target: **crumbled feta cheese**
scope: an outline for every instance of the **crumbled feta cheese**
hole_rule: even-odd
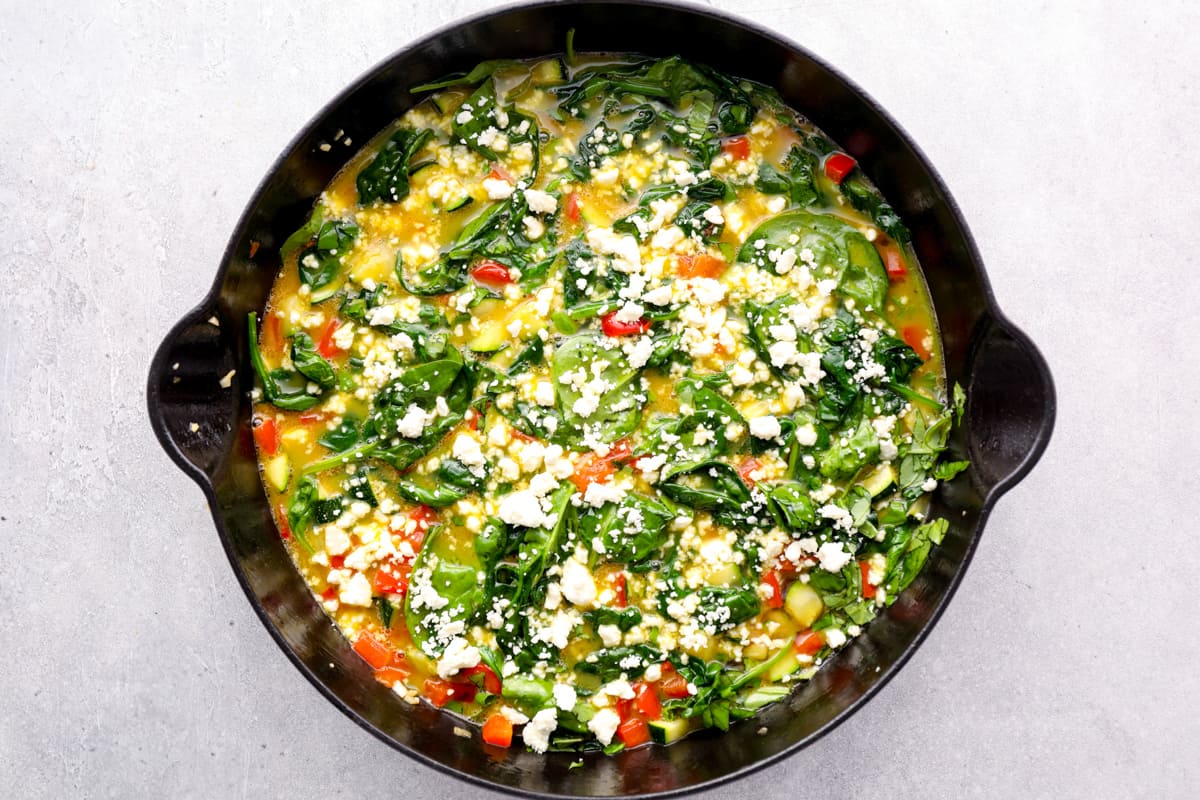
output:
[[[578,606],[590,606],[596,598],[596,587],[592,575],[586,566],[574,558],[568,558],[563,565],[561,584],[563,596],[571,603]]]
[[[603,708],[598,710],[588,723],[588,728],[597,738],[600,743],[606,746],[611,743],[614,735],[621,722],[620,717],[617,712],[609,708]]]
[[[503,179],[487,177],[483,180],[482,185],[489,199],[496,200],[501,200],[506,199],[513,193],[514,189],[513,185]]]
[[[617,646],[621,643],[622,637],[620,629],[617,625],[609,624],[598,625],[597,632],[603,644],[607,647],[613,647]]]
[[[437,672],[440,678],[446,679],[463,669],[468,669],[480,663],[480,652],[476,647],[469,645],[462,636],[453,638],[445,649],[442,656],[437,663]]]
[[[845,550],[840,542],[826,542],[818,548],[817,555],[821,568],[829,572],[840,572],[845,565],[852,559],[852,555]]]
[[[764,439],[777,439],[781,434],[782,430],[778,419],[774,416],[767,415],[754,418],[749,421],[750,432],[754,437]]]
[[[543,191],[532,189],[525,189],[524,196],[530,211],[539,214],[552,214],[557,208],[557,199],[552,195]]]
[[[538,711],[533,718],[524,728],[521,735],[525,743],[536,753],[544,753],[548,748],[550,735],[557,726],[557,709],[552,707]]]
[[[372,606],[372,587],[370,581],[360,572],[355,574],[349,581],[343,583],[339,588],[338,599],[342,604],[364,607]]]
[[[552,688],[552,693],[555,704],[559,710],[566,711],[572,711],[577,701],[577,693],[574,688],[566,684],[560,683],[556,683]]]

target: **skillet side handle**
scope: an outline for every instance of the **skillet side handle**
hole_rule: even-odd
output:
[[[1038,349],[1026,335],[1006,320],[989,314],[979,323],[973,341],[966,389],[967,403],[965,412],[968,451],[975,473],[988,495],[997,497],[1014,485],[1030,471],[1040,458],[1050,439],[1056,415],[1056,394],[1048,365]]]
[[[210,488],[229,451],[237,429],[239,400],[247,380],[252,380],[241,368],[236,357],[238,337],[237,326],[212,305],[195,309],[172,328],[156,352],[150,367],[147,396],[150,421],[160,442],[168,454],[180,467],[203,487]]]

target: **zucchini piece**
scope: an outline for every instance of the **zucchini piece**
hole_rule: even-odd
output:
[[[431,96],[430,99],[433,104],[440,114],[447,114],[454,110],[460,104],[461,98],[459,94],[455,92],[440,92]]]
[[[766,673],[765,680],[772,683],[780,681],[787,676],[795,672],[800,666],[797,655],[789,643],[786,647],[786,654],[773,661],[770,668]]]
[[[881,464],[859,482],[869,493],[872,498],[879,496],[895,482],[897,475],[895,468],[889,463]]]
[[[468,206],[473,202],[473,198],[469,195],[465,195],[452,201],[444,207],[447,212],[453,212],[464,208]]]
[[[272,488],[279,492],[284,492],[289,484],[291,475],[291,467],[289,458],[284,454],[279,454],[265,463],[263,469],[265,477]]]
[[[673,720],[660,719],[648,722],[649,731],[652,741],[658,744],[669,744],[680,739],[690,731],[688,720],[682,718]]]
[[[818,592],[809,585],[796,580],[788,589],[785,599],[785,609],[801,629],[809,629],[824,611],[824,604]]]
[[[507,341],[508,333],[504,326],[507,320],[501,318],[487,321],[481,327],[481,331],[473,338],[469,344],[470,349],[476,353],[495,353],[504,347]]]
[[[568,79],[565,65],[560,58],[553,58],[538,63],[532,69],[531,76],[535,84],[540,86],[563,83]]]
[[[345,281],[336,280],[321,288],[311,292],[310,299],[310,304],[317,304],[329,299],[338,293],[343,287]]]
[[[436,161],[425,161],[414,165],[409,168],[408,175],[410,178],[424,170],[435,165]]]

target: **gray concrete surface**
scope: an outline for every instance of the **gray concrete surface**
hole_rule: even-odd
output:
[[[0,767],[0,795],[24,798],[104,797],[475,798],[485,793],[416,765],[357,728],[313,691],[269,640],[237,587],[198,491],[162,454],[145,420],[143,393],[146,366],[160,336],[206,291],[227,236],[262,172],[310,115],[350,79],[411,39],[487,3],[443,0],[413,9],[406,3],[93,2],[41,4],[0,1],[0,354]],[[1200,411],[1200,272],[1195,259],[1200,113],[1200,13],[1194,3],[1001,3],[744,0],[719,4],[789,34],[846,71],[896,115],[939,167],[973,227],[1003,308],[1041,344],[1057,377],[1061,412],[1056,435],[1039,468],[998,506],[957,599],[918,656],[865,710],[808,751],[711,797],[1195,797],[1200,783],[1200,637],[1197,626]]]

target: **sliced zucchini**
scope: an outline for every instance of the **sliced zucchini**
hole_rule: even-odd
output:
[[[531,77],[537,85],[557,84],[567,81],[567,74],[565,65],[559,57],[540,62],[534,66],[531,72]]]
[[[287,455],[280,454],[264,463],[264,474],[270,486],[279,492],[285,491],[290,481],[291,473],[290,461]]]
[[[430,160],[432,161],[426,161],[413,165],[409,169],[408,174],[410,178],[420,172],[435,165],[438,162]]]
[[[508,334],[505,328],[506,319],[502,318],[487,321],[481,327],[481,331],[470,341],[469,346],[472,351],[478,353],[495,353],[504,347],[508,338]]]
[[[690,727],[687,719],[678,719],[672,720],[660,719],[648,722],[649,731],[652,741],[659,744],[669,744],[680,739],[688,733]]]
[[[310,301],[313,304],[317,304],[329,299],[338,293],[343,287],[344,281],[340,280],[335,280],[328,284],[318,289],[311,290]]]
[[[797,655],[789,643],[786,647],[786,653],[780,656],[778,660],[774,660],[770,668],[767,672],[765,678],[769,682],[777,682],[796,671],[800,665]]]
[[[430,100],[441,114],[448,114],[460,104],[461,97],[455,92],[440,92],[431,96]]]
[[[880,465],[859,482],[873,497],[879,496],[895,482],[897,475],[895,468],[888,462]]]
[[[445,206],[445,210],[448,212],[456,211],[464,208],[468,206],[473,202],[473,198],[469,195],[465,195],[452,201]]]
[[[797,581],[788,588],[785,599],[785,609],[801,629],[809,629],[824,611],[824,604],[818,592],[807,584]]]

